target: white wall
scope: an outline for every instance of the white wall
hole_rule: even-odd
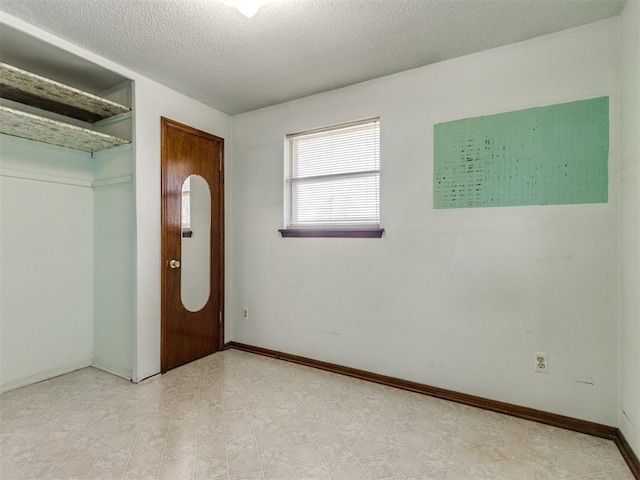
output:
[[[91,187],[90,157],[86,154],[7,136],[0,135],[0,263],[0,390],[6,390],[89,365],[92,357],[93,271],[93,197]]]
[[[94,270],[93,287],[94,291],[93,322],[94,339],[92,365],[127,378],[132,378],[134,358],[135,306],[135,196],[133,182],[133,148],[121,148],[98,153],[91,162],[93,168],[94,226]]]
[[[434,123],[606,95],[611,96],[611,130],[610,171],[618,169],[617,18],[430,66],[233,117],[233,302],[226,318],[233,320],[233,340],[611,425],[618,423],[618,264],[617,181],[611,181],[609,204],[437,210],[432,209],[433,131]],[[283,224],[283,146],[285,134],[375,116],[381,116],[381,220],[386,232],[382,239],[281,239],[277,231]],[[550,374],[533,373],[533,351],[549,353]],[[243,306],[250,308],[250,320],[240,320]]]
[[[638,134],[640,130],[640,2],[629,1],[623,12],[620,23],[621,35],[621,166],[620,170],[621,210],[620,216],[621,228],[620,258],[621,264],[621,327],[620,331],[621,373],[620,428],[637,455],[640,456],[640,138]]]

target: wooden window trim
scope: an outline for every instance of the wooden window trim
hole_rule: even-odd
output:
[[[304,238],[381,238],[385,230],[381,228],[362,228],[348,229],[350,228],[312,229],[307,228],[301,229],[292,228],[290,229],[280,229],[279,232],[283,238],[295,237]]]

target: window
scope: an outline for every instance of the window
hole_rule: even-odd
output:
[[[281,230],[282,236],[348,237],[380,237],[383,231],[380,227],[380,142],[379,118],[289,135],[287,141],[285,192],[285,229]]]
[[[191,177],[187,177],[184,182],[182,186],[181,218],[181,225],[182,237],[192,237],[191,224],[191,211],[190,204],[191,194],[190,181]]]

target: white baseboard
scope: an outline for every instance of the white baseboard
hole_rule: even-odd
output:
[[[5,383],[0,383],[0,392],[5,392],[25,386],[37,383],[46,380],[87,367],[92,366],[92,361],[88,359],[77,363],[54,369],[49,370]]]
[[[91,366],[95,368],[106,372],[123,378],[127,380],[132,380],[132,370],[117,366],[105,361],[99,359],[93,358],[91,362]]]

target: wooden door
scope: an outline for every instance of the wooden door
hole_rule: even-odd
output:
[[[224,339],[223,307],[224,295],[224,192],[223,167],[224,139],[168,119],[161,118],[162,143],[161,158],[162,210],[162,298],[161,331],[161,371],[163,372],[223,349]],[[184,180],[194,174],[201,176],[208,183],[211,201],[210,244],[210,295],[203,308],[197,311],[191,311],[184,307],[181,292],[181,270],[180,265],[183,236],[181,218],[182,188]]]

